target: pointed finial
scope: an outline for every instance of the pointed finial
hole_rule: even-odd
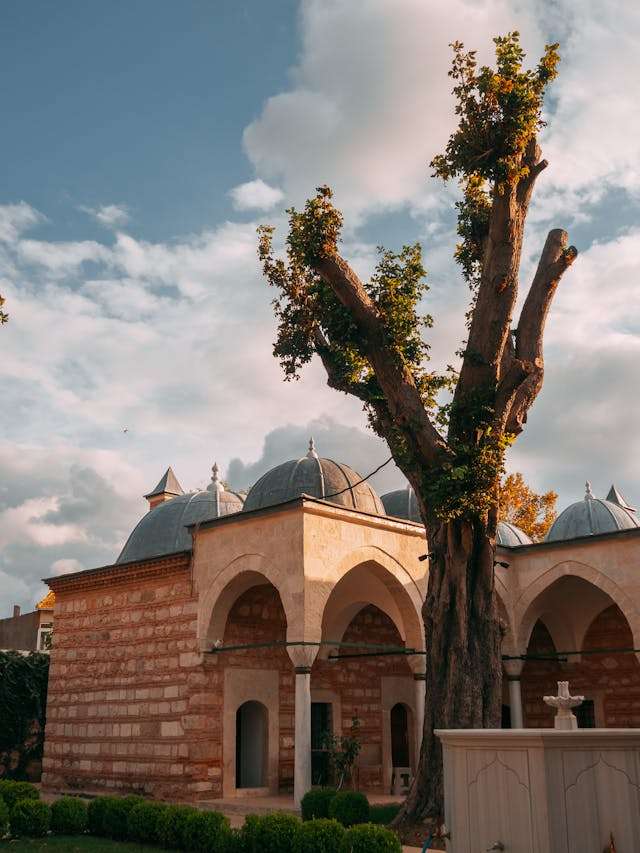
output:
[[[212,473],[211,482],[207,488],[208,491],[223,491],[224,487],[221,482],[219,476],[219,468],[217,462],[214,462],[214,465],[212,467]]]
[[[310,437],[307,455],[308,458],[315,458],[315,459],[319,458],[317,453],[315,449],[315,445],[313,437]]]
[[[586,500],[594,500],[595,497],[592,491],[591,483],[588,480],[585,485],[586,485],[585,501]]]

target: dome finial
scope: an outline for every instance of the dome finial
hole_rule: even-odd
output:
[[[220,480],[219,475],[219,468],[217,462],[214,462],[212,469],[212,474],[211,481],[208,487],[207,486],[207,491],[215,492],[214,491],[220,492],[224,491],[224,487]]]
[[[308,458],[312,458],[317,459],[319,458],[317,453],[315,449],[315,445],[313,437],[310,437],[307,455]]]
[[[586,487],[585,500],[593,500],[596,498],[595,497],[592,491],[591,483],[588,480],[585,485]]]

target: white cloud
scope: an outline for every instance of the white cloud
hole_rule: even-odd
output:
[[[44,220],[44,217],[34,208],[25,202],[14,204],[0,205],[0,242],[13,243],[25,231]]]
[[[130,219],[130,214],[126,205],[122,204],[110,204],[94,208],[81,205],[79,209],[93,217],[102,225],[108,228],[116,229],[122,227],[128,223]]]
[[[59,559],[54,561],[51,565],[51,571],[53,575],[61,575],[80,571],[84,568],[82,564],[79,560],[72,558],[70,559]]]
[[[336,192],[339,205],[349,214],[350,221],[359,214],[409,204],[420,207],[439,195],[441,187],[429,178],[428,161],[444,147],[454,121],[451,81],[447,75],[452,57],[449,43],[457,39],[478,50],[480,59],[490,58],[493,35],[518,28],[534,63],[543,45],[530,6],[505,0],[393,0],[362,0],[356,4],[347,0],[307,0],[301,7],[302,50],[298,64],[292,71],[292,87],[267,99],[259,117],[245,129],[244,146],[257,174],[268,180],[277,180],[297,203],[312,194],[316,185],[329,182]]]
[[[74,274],[82,264],[88,261],[95,262],[106,261],[111,257],[108,248],[95,241],[63,242],[56,242],[29,240],[21,240],[18,244],[18,251],[24,261],[41,266],[54,276]]]
[[[261,179],[257,179],[252,181],[241,184],[235,187],[229,192],[235,209],[241,211],[254,209],[267,211],[271,209],[284,198],[284,193],[280,189],[273,187],[266,183]]]

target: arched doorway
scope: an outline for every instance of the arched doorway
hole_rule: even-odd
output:
[[[406,705],[398,702],[391,710],[390,716],[391,726],[391,743],[392,765],[394,768],[399,767],[410,767],[409,715]]]
[[[262,703],[255,701],[247,701],[240,706],[236,713],[236,788],[261,788],[267,785],[268,725],[268,711]]]

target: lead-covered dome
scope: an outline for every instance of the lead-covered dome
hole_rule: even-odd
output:
[[[415,493],[412,486],[408,485],[404,489],[400,489],[387,493],[381,497],[381,499],[385,509],[386,515],[419,523],[422,523]]]
[[[156,506],[143,517],[131,533],[116,563],[126,563],[191,549],[192,541],[188,526],[215,519],[222,516],[241,511],[243,506],[243,496],[225,489],[219,478],[218,466],[214,464],[212,480],[206,490],[179,495]]]
[[[362,482],[362,477],[348,466],[329,459],[319,457],[311,439],[308,453],[302,458],[282,463],[264,474],[249,491],[243,506],[245,512],[279,504],[299,497],[304,494],[329,501],[336,504],[369,513],[381,515],[385,514],[384,506],[374,489],[366,482]]]
[[[640,527],[640,522],[634,511],[626,504],[611,500],[598,499],[593,495],[590,483],[587,482],[584,500],[573,503],[562,512],[555,521],[547,534],[545,541],[558,541],[636,528]]]
[[[517,547],[523,545],[533,544],[532,540],[525,532],[515,525],[509,522],[499,521],[497,525],[496,540],[497,544],[504,547]]]

